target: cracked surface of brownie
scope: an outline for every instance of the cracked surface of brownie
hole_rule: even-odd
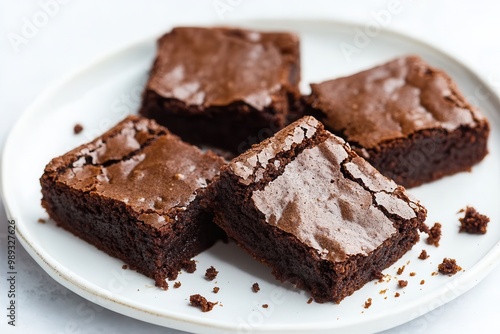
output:
[[[211,152],[202,153],[198,148],[183,142],[153,121],[134,116],[130,116],[93,141],[52,160],[46,167],[41,180],[43,198],[42,205],[57,224],[111,255],[121,259],[138,271],[155,279],[157,285],[167,288],[165,277],[175,278],[183,263],[211,245],[218,238],[220,231],[212,222],[212,215],[201,209],[198,204],[206,186],[225,162]]]
[[[233,160],[221,170],[221,175],[210,187],[215,189],[216,223],[253,256],[273,269],[273,273],[280,281],[289,281],[309,291],[317,302],[333,301],[337,303],[361,287],[404,254],[419,238],[418,231],[425,219],[426,211],[416,200],[410,198],[404,189],[382,175],[356,153],[341,139],[324,130],[322,124],[312,117],[304,117]]]

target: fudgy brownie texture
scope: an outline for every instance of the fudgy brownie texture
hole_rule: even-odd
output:
[[[341,139],[324,130],[323,126],[314,117],[304,117],[231,161],[209,187],[214,198],[215,221],[232,238],[258,260],[270,266],[277,279],[290,282],[308,291],[319,302],[333,301],[337,303],[361,287],[402,256],[419,240],[418,230],[425,220],[426,210],[407,195],[404,189],[382,175],[357,154]]]
[[[478,212],[472,207],[467,206],[465,210],[460,211],[465,213],[463,218],[459,218],[460,224],[459,233],[463,232],[471,234],[486,234],[487,230],[487,226],[490,220],[487,216],[483,215]]]
[[[154,279],[157,285],[166,288],[166,277],[174,279],[182,265],[192,257],[213,244],[222,232],[212,221],[212,215],[200,208],[199,204],[207,184],[219,171],[224,162],[212,152],[203,153],[197,148],[184,142],[153,121],[141,117],[130,116],[93,141],[72,150],[62,156],[53,159],[46,167],[41,180],[43,198],[42,205],[57,224],[111,255],[124,261],[132,268]]]
[[[482,160],[487,153],[487,141],[489,133],[489,124],[485,117],[465,100],[450,77],[442,71],[431,67],[417,56],[407,56],[350,76],[311,85],[312,93],[306,99],[308,107],[307,112],[320,118],[328,129],[345,139],[357,153],[366,159],[383,174],[391,178],[405,187],[411,187],[462,171],[469,171],[473,165]]]
[[[183,139],[196,144],[212,145],[241,153],[257,142],[268,137],[285,126],[291,111],[300,99],[298,84],[300,80],[300,54],[298,37],[290,33],[269,33],[230,28],[209,28],[182,27],[174,29],[159,39],[156,59],[143,95],[143,103],[139,114],[156,120]]]

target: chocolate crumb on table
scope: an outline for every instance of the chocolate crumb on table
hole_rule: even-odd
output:
[[[205,275],[206,279],[211,281],[215,279],[217,276],[218,272],[212,265],[211,267],[207,269]]]
[[[75,135],[78,134],[80,134],[83,130],[84,129],[82,125],[78,123],[74,126],[73,130]]]
[[[397,273],[399,275],[400,275],[404,272],[405,266],[404,264],[402,267],[398,268]]]
[[[429,258],[429,256],[426,251],[427,250],[422,250],[418,258],[422,260],[424,260],[428,258]]]
[[[408,285],[408,281],[404,280],[399,280],[398,283],[399,287],[403,288],[407,286]]]
[[[45,224],[46,222],[46,220],[42,218],[40,218],[36,221],[38,221],[38,223]]]
[[[260,291],[260,287],[258,283],[254,283],[252,286],[252,290],[255,294],[256,293]]]
[[[462,269],[460,266],[458,266],[455,259],[445,258],[444,258],[442,263],[438,265],[438,271],[442,274],[448,275],[451,276],[455,274]]]
[[[177,281],[176,281],[173,286],[175,289],[179,288],[181,286],[181,282]]]
[[[311,304],[313,302],[313,298],[312,297],[308,299],[310,300],[307,301],[307,304]]]
[[[487,231],[487,224],[489,223],[490,219],[486,216],[479,213],[472,207],[467,206],[465,210],[463,209],[459,212],[465,212],[464,218],[458,218],[461,224],[459,229],[459,233],[463,232],[471,234],[485,234]]]
[[[426,241],[428,245],[433,245],[437,247],[439,246],[439,242],[442,234],[441,227],[443,226],[439,223],[435,223],[433,227],[429,230],[429,235]]]
[[[199,294],[195,294],[190,296],[190,304],[195,307],[199,307],[200,308],[202,312],[207,312],[212,310],[214,306],[218,304],[218,302],[211,302],[207,301],[207,299]]]
[[[192,273],[196,271],[196,264],[195,260],[187,260],[182,263],[182,269],[183,269],[188,273]]]
[[[219,292],[220,288],[218,287],[214,287],[212,291],[214,292],[212,293],[216,293],[215,294]]]
[[[368,298],[366,302],[365,300],[364,307],[366,309],[368,309],[372,304],[372,298]]]

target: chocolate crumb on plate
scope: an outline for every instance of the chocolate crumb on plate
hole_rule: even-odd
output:
[[[441,237],[442,232],[441,229],[442,225],[439,223],[435,223],[433,227],[429,230],[429,235],[426,241],[428,245],[433,245],[437,247],[439,246],[439,242]]]
[[[398,268],[397,273],[399,275],[400,275],[404,272],[405,266],[404,264],[402,267]]]
[[[410,272],[409,276],[414,277],[412,276],[416,276],[416,273],[414,272]]]
[[[175,289],[179,288],[181,286],[181,282],[177,281],[176,281],[173,286]]]
[[[218,302],[211,302],[207,301],[207,299],[199,294],[195,294],[190,296],[190,304],[195,307],[199,307],[200,308],[202,312],[207,312],[212,310],[214,306],[218,304]]]
[[[365,300],[364,307],[366,309],[368,309],[372,304],[372,298],[368,298],[366,302]]]
[[[389,290],[387,289],[383,289],[385,290],[381,290],[380,289],[379,294],[384,294]]]
[[[462,269],[460,266],[458,266],[455,259],[445,258],[444,258],[442,263],[438,265],[438,269],[441,274],[443,274],[451,276],[455,274]]]
[[[407,286],[408,285],[408,281],[404,280],[399,280],[398,283],[399,287],[403,288]]]
[[[42,218],[40,218],[36,221],[38,221],[38,223],[45,224],[46,222],[46,220]]]
[[[122,269],[124,270],[128,269],[128,265],[127,264],[123,264],[125,265],[122,265]]]
[[[312,297],[308,299],[310,300],[307,301],[307,304],[311,304],[313,302],[313,298]]]
[[[206,270],[205,277],[206,279],[211,281],[215,279],[217,277],[218,271],[212,266]]]
[[[428,258],[429,258],[429,256],[426,251],[427,250],[422,250],[418,258],[422,260],[424,260]]]
[[[465,212],[464,218],[458,218],[461,224],[459,229],[459,233],[463,232],[471,234],[485,234],[487,231],[487,224],[489,223],[490,219],[486,216],[479,213],[472,207],[467,206],[465,210],[463,209],[459,212]]]
[[[255,294],[256,293],[260,291],[260,287],[258,283],[254,283],[252,286],[252,290]]]
[[[420,283],[420,285],[424,285],[425,284],[425,280],[421,280]]]
[[[400,293],[398,292],[396,292],[394,296],[395,297],[397,298],[400,297]]]
[[[269,307],[268,304],[263,304],[262,307],[267,309]]]
[[[83,130],[84,129],[82,125],[78,123],[76,125],[75,123],[73,130],[75,135],[80,134]]]
[[[212,293],[216,293],[215,294],[219,292],[220,288],[218,287],[214,287],[212,291],[214,292]]]
[[[182,265],[182,269],[183,269],[188,273],[192,273],[196,271],[196,262],[193,260],[186,260],[188,261],[184,261]]]

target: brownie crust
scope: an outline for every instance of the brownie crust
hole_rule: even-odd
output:
[[[311,85],[312,93],[306,99],[309,108],[307,112],[320,118],[331,131],[348,141],[356,151],[385,175],[406,187],[412,187],[463,171],[470,171],[471,167],[483,159],[487,153],[487,141],[489,133],[489,123],[479,110],[469,104],[448,75],[442,71],[431,67],[417,56],[407,56],[350,76]]]
[[[312,117],[304,117],[233,160],[221,170],[221,174],[210,187],[214,192],[215,222],[255,258],[271,267],[276,278],[281,281],[288,281],[310,292],[317,302],[333,301],[337,303],[361,287],[408,251],[419,239],[418,231],[425,219],[426,210],[415,201],[409,198],[404,189],[383,176],[361,158],[341,139],[324,130],[322,125]]]
[[[41,179],[42,191],[42,205],[57,224],[112,256],[117,257],[138,271],[154,279],[157,285],[166,288],[165,277],[175,278],[184,262],[210,246],[220,237],[221,232],[212,222],[212,215],[201,209],[199,204],[207,184],[217,173],[224,162],[211,152],[203,153],[196,148],[183,142],[153,121],[133,116],[129,116],[110,130],[90,143],[81,146],[49,162]]]
[[[156,120],[187,141],[197,144],[207,144],[241,153],[253,144],[266,138],[285,126],[290,110],[300,98],[298,86],[300,79],[300,58],[298,37],[289,33],[268,33],[232,28],[206,28],[182,27],[174,29],[159,39],[157,56],[144,92],[140,114]]]

